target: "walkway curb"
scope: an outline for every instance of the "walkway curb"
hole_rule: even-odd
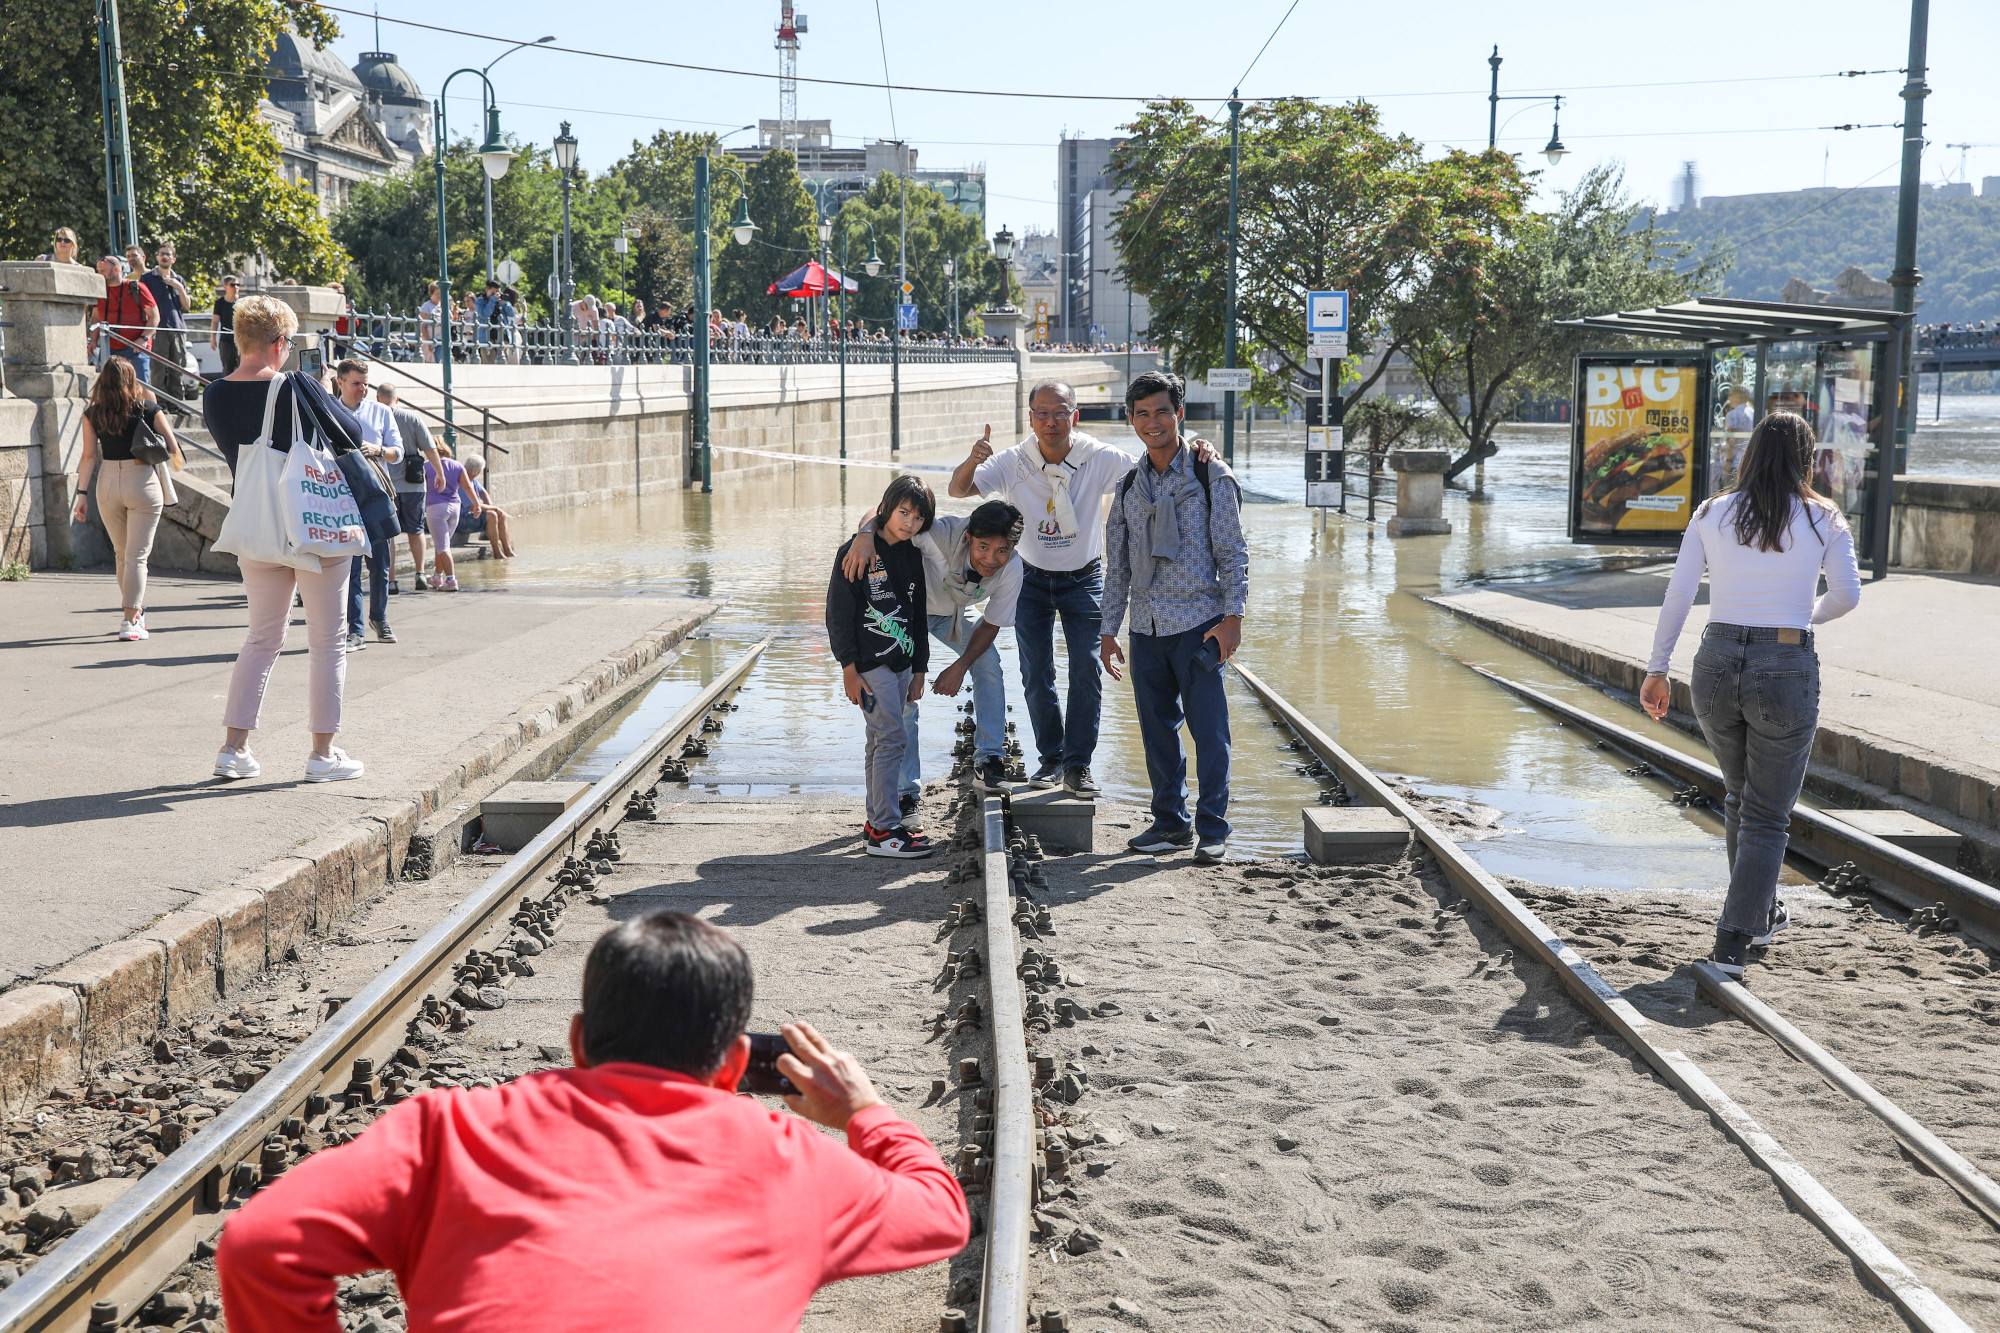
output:
[[[346,824],[315,837],[230,884],[208,890],[131,937],[92,948],[30,984],[0,993],[0,1113],[19,1111],[58,1085],[77,1080],[96,1061],[151,1039],[165,1025],[181,1022],[232,996],[301,941],[327,933],[362,904],[397,883],[424,820],[449,806],[472,785],[574,724],[611,714],[629,695],[619,688],[654,666],[719,608],[710,604],[661,625],[620,651],[607,655],[568,681],[530,697],[510,718],[490,726],[450,754],[407,799],[380,801]]]
[[[1886,747],[1877,737],[1822,721],[1813,743],[1814,778],[1844,793],[1862,795],[1859,783],[1901,796],[1941,813],[1978,848],[1988,876],[2000,869],[2000,788],[1980,775],[1955,768],[1933,755]],[[1500,617],[1460,606],[1445,597],[1428,597],[1423,600],[1471,624],[1530,651],[1584,679],[1636,697],[1645,678],[1645,662],[1596,648]],[[1694,716],[1689,682],[1685,677],[1669,674],[1670,708],[1686,719]]]

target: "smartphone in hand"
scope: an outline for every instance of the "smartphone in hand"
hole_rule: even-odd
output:
[[[778,1056],[792,1052],[783,1035],[750,1033],[751,1050],[749,1062],[737,1086],[737,1092],[780,1096],[797,1094],[798,1088],[776,1069]]]
[[[1211,636],[1203,639],[1200,647],[1193,659],[1194,664],[1209,671],[1218,671],[1222,664],[1221,650],[1219,641]]]

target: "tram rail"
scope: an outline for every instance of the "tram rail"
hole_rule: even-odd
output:
[[[537,837],[508,861],[231,1105],[0,1295],[0,1333],[77,1333],[119,1326],[221,1230],[229,1215],[261,1182],[264,1147],[290,1118],[323,1114],[330,1103],[369,1081],[403,1041],[406,1027],[435,989],[449,990],[454,961],[497,926],[504,927],[518,897],[540,886],[552,863],[560,866],[594,822],[614,822],[631,796],[654,785],[648,767],[700,729],[709,712],[736,690],[772,640],[768,636],[748,649]]]

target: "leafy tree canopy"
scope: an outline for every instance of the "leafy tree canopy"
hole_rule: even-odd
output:
[[[946,258],[955,260],[961,332],[976,332],[972,313],[1000,299],[1002,266],[992,254],[976,216],[963,212],[940,192],[912,181],[907,188],[907,275],[913,290],[909,299],[919,305],[919,327],[925,331],[950,332],[952,323],[952,280],[943,273]],[[847,236],[850,274],[861,288],[849,300],[849,314],[861,316],[870,328],[886,328],[893,325],[899,238],[904,206],[903,181],[884,170],[863,196],[848,200],[837,216],[831,245],[832,263],[838,269],[842,236]],[[880,276],[869,278],[861,265],[869,252],[871,229],[883,266]],[[1019,284],[1009,281],[1018,305]]]
[[[1279,403],[1293,379],[1317,375],[1318,365],[1305,363],[1304,305],[1308,291],[1346,289],[1350,295],[1350,351],[1393,345],[1401,335],[1393,316],[1426,283],[1481,264],[1524,211],[1529,182],[1504,154],[1452,153],[1426,162],[1419,142],[1384,130],[1378,109],[1366,103],[1332,106],[1290,98],[1246,107],[1240,126],[1238,320],[1249,336],[1238,348],[1238,365],[1264,364],[1252,395],[1257,402]],[[1202,116],[1186,101],[1162,101],[1145,108],[1112,162],[1119,188],[1131,192],[1116,216],[1125,279],[1150,302],[1153,335],[1170,344],[1176,365],[1193,374],[1222,364],[1226,305],[1229,138],[1227,123]],[[1349,386],[1348,399],[1357,398],[1379,377],[1380,370]]]
[[[265,88],[261,74],[276,39],[288,21],[306,38],[325,44],[338,34],[331,15],[312,3],[282,4],[275,0],[127,0],[119,7],[139,240],[149,253],[162,240],[174,240],[183,270],[197,285],[261,252],[284,274],[315,283],[338,279],[346,267],[311,190],[282,180],[278,139],[256,110]],[[78,231],[84,260],[107,249],[100,69],[92,7],[74,0],[10,5],[0,23],[0,255],[29,256],[47,252],[52,229],[66,224]]]

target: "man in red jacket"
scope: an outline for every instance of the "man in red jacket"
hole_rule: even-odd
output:
[[[957,1253],[969,1237],[964,1195],[929,1141],[879,1099],[861,1066],[803,1023],[787,1024],[779,1070],[799,1089],[786,1116],[734,1091],[749,1060],[750,961],[728,934],[691,916],[661,910],[612,929],[596,942],[583,974],[583,1011],[571,1020],[574,1069],[531,1074],[491,1089],[438,1089],[395,1107],[350,1144],[313,1155],[259,1194],[226,1226],[217,1258],[230,1333],[339,1332],[334,1277],[388,1268],[409,1308],[410,1333],[631,1329],[791,1333],[817,1288],[838,1279],[917,1267]],[[805,1122],[846,1132],[844,1147]]]

